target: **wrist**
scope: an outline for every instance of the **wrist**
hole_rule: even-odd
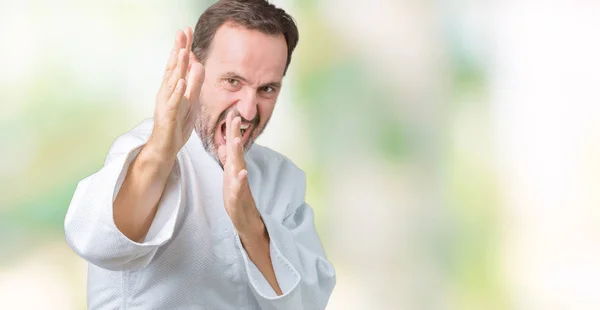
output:
[[[171,151],[170,148],[165,146],[160,143],[161,139],[151,135],[145,146],[143,150],[147,158],[159,164],[163,163],[165,164],[169,164],[174,162],[177,156],[177,152]]]
[[[155,173],[161,175],[168,175],[172,169],[176,159],[176,156],[170,156],[166,155],[158,149],[149,141],[142,149],[138,155],[136,159],[136,163],[146,171]]]
[[[253,217],[249,217],[247,221],[242,225],[237,225],[241,227],[236,227],[242,243],[245,247],[248,245],[254,245],[268,243],[269,239],[268,233],[260,215]]]

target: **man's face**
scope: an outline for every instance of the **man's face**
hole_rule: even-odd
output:
[[[203,142],[205,149],[218,161],[217,147],[226,143],[226,115],[231,110],[242,118],[242,144],[246,151],[264,129],[273,111],[280,89],[287,59],[287,45],[283,35],[274,36],[226,23],[218,29],[213,39],[210,50],[205,61],[205,79],[201,90],[197,121],[195,127]]]

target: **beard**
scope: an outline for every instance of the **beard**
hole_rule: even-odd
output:
[[[242,121],[251,123],[252,125],[247,141],[243,144],[243,149],[245,153],[253,144],[256,139],[263,131],[269,119],[259,128],[260,120],[260,116],[258,112],[253,120],[247,120],[240,115],[238,111],[233,107],[228,108],[222,112],[216,120],[212,121],[209,113],[203,100],[200,100],[197,118],[194,126],[197,133],[200,137],[205,150],[222,166],[221,162],[218,155],[218,148],[215,139],[216,131],[221,129],[219,125],[226,117],[228,113],[232,110],[234,111],[234,116],[240,116]]]

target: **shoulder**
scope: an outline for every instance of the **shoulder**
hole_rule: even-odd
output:
[[[140,123],[127,132],[118,137],[112,144],[110,147],[107,158],[107,162],[112,157],[121,154],[126,153],[139,146],[147,142],[152,132],[153,126],[153,118],[143,120],[141,123]]]
[[[246,158],[247,163],[251,165],[262,174],[264,178],[277,182],[282,181],[289,181],[294,184],[301,184],[304,186],[306,179],[304,171],[300,168],[288,158],[282,154],[275,151],[267,147],[259,145],[255,143],[247,153]]]
[[[275,151],[269,148],[255,143],[247,153],[246,158],[247,161],[252,163],[262,170],[274,170],[279,171],[284,170],[291,173],[296,174],[304,174],[303,170],[301,169],[288,158],[282,154]]]
[[[131,130],[119,137],[119,139],[125,137],[135,138],[147,140],[147,139],[150,135],[152,132],[154,123],[153,118],[149,118],[144,120],[132,128]]]
[[[153,126],[153,119],[149,118],[144,120],[140,123],[127,132],[117,138],[113,143],[111,148],[116,147],[122,144],[129,144],[128,141],[138,141],[142,140],[146,141],[149,137],[152,132]]]
[[[297,205],[303,203],[306,191],[306,179],[304,171],[295,164],[287,157],[269,148],[260,145],[254,144],[245,156],[248,170],[248,175],[252,191],[258,204],[262,205],[263,211],[269,214],[278,214],[283,218],[291,211],[286,208],[282,208],[277,210],[276,206],[280,206]]]

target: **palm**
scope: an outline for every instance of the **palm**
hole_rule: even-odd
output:
[[[159,148],[167,158],[173,158],[188,140],[191,134],[196,117],[195,109],[204,77],[204,71],[202,66],[190,52],[192,37],[191,29],[187,27],[184,33],[178,31],[175,44],[173,48],[157,98],[154,119],[153,141],[159,144]]]

